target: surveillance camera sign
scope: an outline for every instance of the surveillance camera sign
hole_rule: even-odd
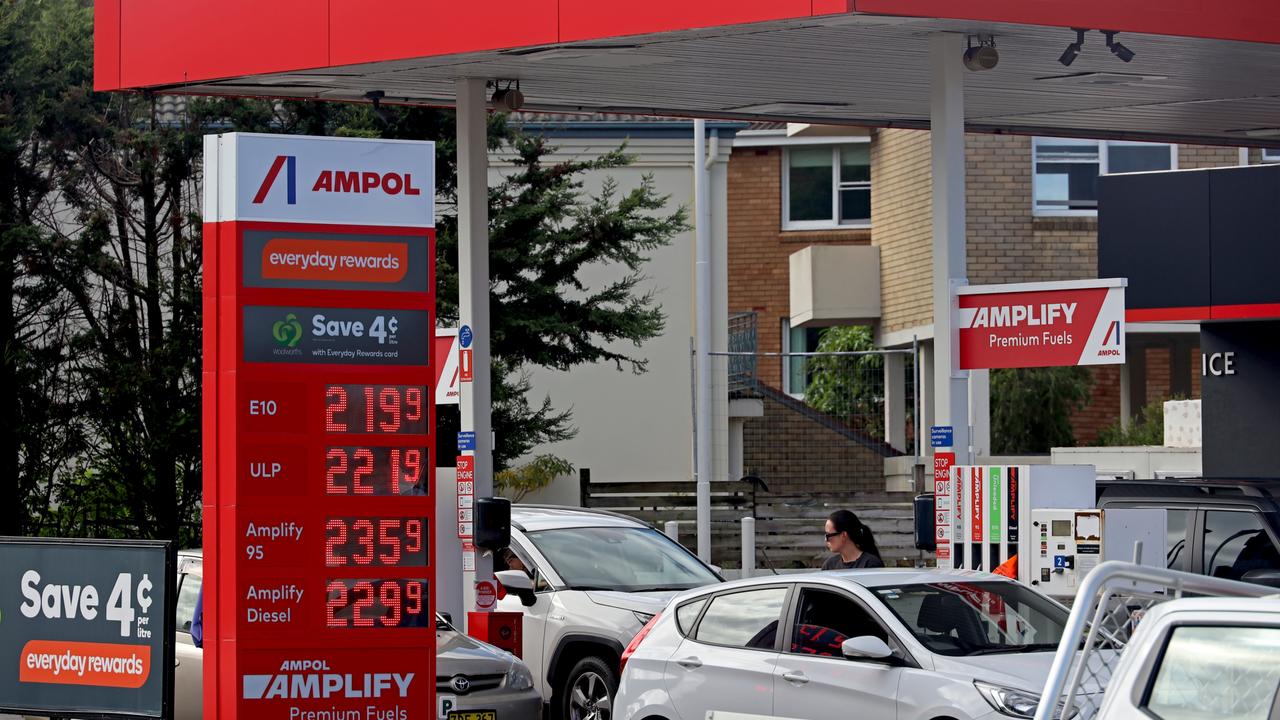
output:
[[[172,705],[174,635],[172,605],[173,559],[169,543],[134,541],[67,541],[29,538],[0,538],[0,710],[37,714],[75,713],[126,717],[165,718]]]

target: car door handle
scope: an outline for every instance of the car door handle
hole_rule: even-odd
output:
[[[795,685],[802,685],[806,684],[811,680],[802,672],[789,672],[782,675],[783,679],[788,682]]]
[[[691,670],[699,668],[703,665],[702,661],[696,657],[687,657],[676,661],[678,664],[686,669]]]

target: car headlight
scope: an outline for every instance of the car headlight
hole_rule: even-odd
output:
[[[520,691],[532,689],[534,685],[533,677],[531,672],[525,664],[521,662],[514,662],[506,675],[505,683],[508,689],[513,690]]]
[[[1034,693],[1023,690],[995,685],[979,681],[974,681],[975,687],[994,710],[1002,714],[1013,717],[1033,719],[1040,702],[1040,696]],[[1062,704],[1060,703],[1054,715],[1055,718],[1062,718]],[[1079,712],[1073,709],[1070,717],[1075,717]]]

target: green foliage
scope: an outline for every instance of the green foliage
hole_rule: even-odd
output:
[[[1087,405],[1090,391],[1090,377],[1087,369],[1082,367],[1053,367],[991,370],[990,379],[991,440],[993,454],[1047,453],[1052,447],[1073,446],[1075,442],[1070,416]]]
[[[813,408],[842,419],[849,425],[875,437],[883,437],[884,431],[883,393],[884,357],[880,354],[854,356],[822,355],[808,358],[806,371],[809,377],[805,390],[805,402]],[[829,327],[821,334],[816,350],[820,353],[871,351],[877,350],[872,329],[868,326]]]
[[[506,497],[513,502],[520,502],[530,493],[543,489],[557,478],[573,473],[576,469],[568,460],[549,454],[537,455],[533,460],[515,467],[500,471],[495,475],[495,489],[499,495]]]
[[[1130,423],[1128,429],[1123,428],[1119,421],[1102,430],[1094,444],[1098,446],[1116,447],[1129,446],[1159,446],[1164,444],[1164,400],[1158,399],[1147,404]]]

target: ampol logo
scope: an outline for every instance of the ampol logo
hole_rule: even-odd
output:
[[[291,348],[297,346],[302,337],[302,326],[294,313],[289,313],[284,320],[275,322],[272,329],[273,337],[278,344],[282,346]]]
[[[278,155],[274,161],[258,190],[252,202],[256,204],[262,204],[265,200],[276,180],[282,167],[287,167],[286,177],[287,199],[287,204],[296,205],[296,156]]]

